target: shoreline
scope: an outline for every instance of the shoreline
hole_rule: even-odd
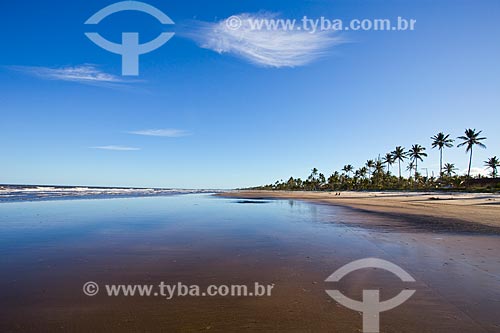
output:
[[[308,201],[316,203],[348,207],[359,210],[398,217],[415,218],[434,221],[446,225],[451,223],[467,227],[482,226],[500,234],[500,195],[487,193],[448,193],[426,192],[354,192],[350,191],[338,192],[282,191],[256,190],[234,190],[215,195],[230,198],[253,199],[288,199]]]

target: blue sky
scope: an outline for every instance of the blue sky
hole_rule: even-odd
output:
[[[475,150],[473,167],[482,168],[484,159],[500,154],[500,101],[499,30],[496,16],[500,9],[499,1],[361,1],[353,0],[331,1],[145,1],[167,14],[177,24],[164,27],[153,18],[138,12],[122,12],[109,17],[94,29],[110,40],[119,41],[123,31],[138,31],[142,42],[154,39],[161,31],[173,31],[177,34],[162,47],[140,58],[140,77],[121,77],[121,57],[101,49],[85,37],[89,27],[83,24],[92,14],[115,1],[21,1],[3,3],[0,35],[2,50],[0,58],[0,183],[16,183],[201,188],[226,188],[259,185],[290,176],[305,177],[313,166],[328,175],[348,163],[358,166],[401,145],[407,148],[416,142],[428,148],[429,157],[420,166],[438,173],[439,152],[430,148],[430,137],[440,130],[458,137],[468,127],[484,130],[488,150]],[[241,40],[229,40],[222,54],[206,43],[212,37],[203,27],[212,27],[229,16],[242,13],[259,16],[273,13],[281,18],[323,17],[347,20],[355,18],[413,18],[417,20],[415,31],[353,31],[321,36],[345,41],[340,44],[334,42],[303,55],[307,60],[292,67],[261,63],[241,54]],[[467,165],[467,156],[463,149],[452,148],[445,151],[445,160],[454,163],[463,171]],[[283,35],[270,35],[274,52],[281,52]],[[321,37],[301,35],[301,47],[315,45]],[[68,80],[68,68],[73,68],[80,79]],[[317,60],[314,51],[323,52]]]

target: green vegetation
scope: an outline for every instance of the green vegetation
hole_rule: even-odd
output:
[[[440,173],[438,177],[420,174],[418,166],[428,155],[425,147],[415,143],[407,152],[403,146],[397,146],[392,152],[388,153],[381,159],[368,159],[364,165],[357,169],[351,164],[345,165],[340,172],[335,170],[327,179],[317,168],[313,168],[306,180],[291,177],[286,181],[277,181],[273,184],[257,187],[252,189],[279,190],[334,191],[351,190],[455,190],[480,191],[498,191],[500,187],[500,181],[497,177],[497,169],[500,165],[499,159],[495,156],[483,162],[491,171],[491,179],[479,176],[472,178],[470,174],[473,156],[472,152],[474,146],[487,147],[481,142],[487,139],[480,136],[482,131],[477,131],[473,129],[465,129],[465,135],[457,138],[462,141],[456,147],[464,146],[469,154],[468,175],[457,175],[455,164],[447,162],[443,165],[443,149],[453,147],[454,140],[450,138],[450,134],[439,133],[433,136],[431,147],[439,149],[440,165]],[[404,177],[402,173],[402,165],[408,159],[407,171],[408,177]],[[391,173],[391,166],[397,163],[398,171],[397,176]]]
[[[494,179],[495,178],[497,177],[497,169],[500,165],[500,162],[496,156],[489,158],[488,160],[484,162],[487,167],[491,169],[491,175]]]

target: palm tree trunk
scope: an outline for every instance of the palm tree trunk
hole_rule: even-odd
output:
[[[418,160],[419,159],[415,158],[415,180],[417,179],[418,162]]]
[[[444,149],[440,148],[440,173],[439,171],[440,178],[441,178],[443,174],[442,163],[442,150]]]
[[[472,146],[470,152],[470,157],[468,171],[468,178],[470,178],[470,174],[472,159]]]
[[[398,161],[399,165],[399,179],[401,179],[401,160]]]

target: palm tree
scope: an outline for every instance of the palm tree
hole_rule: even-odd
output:
[[[360,177],[365,178],[368,171],[367,167],[364,166],[362,167],[358,170],[359,172]]]
[[[407,153],[405,151],[403,147],[399,146],[398,145],[392,153],[392,156],[394,161],[398,161],[399,167],[399,177],[401,180],[401,162],[407,157]]]
[[[383,160],[383,163],[387,165],[387,173],[389,174],[390,169],[389,171],[390,166],[394,163],[394,159],[392,153],[386,153],[386,154]]]
[[[440,152],[440,175],[441,177],[443,172],[442,161],[443,149],[444,147],[448,147],[448,148],[453,146],[452,142],[455,141],[452,139],[448,137],[451,135],[447,134],[446,135],[442,132],[439,132],[439,133],[432,137],[430,138],[433,140],[432,144],[432,148],[434,148],[438,147]]]
[[[441,172],[447,175],[445,176],[451,177],[454,173],[455,175],[455,170],[457,170],[457,169],[454,164],[450,163],[446,163],[443,168],[443,172]]]
[[[368,167],[369,178],[371,178],[371,171],[374,166],[375,166],[375,162],[374,161],[370,159],[371,160],[367,160],[366,165],[367,169]]]
[[[411,177],[412,170],[415,168],[415,165],[413,161],[411,161],[407,167],[406,170],[409,171],[409,177]]]
[[[315,168],[311,169],[311,173],[307,178],[311,185],[313,190],[317,190],[318,180],[317,178],[318,174],[318,169],[314,167]]]
[[[337,184],[339,181],[339,175],[338,171],[335,171],[328,179],[328,183],[330,187],[330,189],[335,189]]]
[[[354,167],[352,165],[348,164],[349,165],[345,165],[342,170],[342,171],[346,172],[348,176],[349,176],[349,175],[354,169]]]
[[[424,151],[427,149],[418,144],[414,144],[410,150],[409,149],[408,153],[410,157],[415,163],[415,178],[417,177],[418,167],[418,160],[423,161],[423,157],[427,157],[427,155]]]
[[[318,169],[317,168],[313,168],[311,171],[311,173],[309,177],[308,178],[308,179],[313,180],[315,179],[318,173]]]
[[[323,173],[319,173],[318,180],[321,186],[322,185],[326,182],[326,179]]]
[[[495,156],[490,158],[486,161],[485,162],[484,160],[485,166],[492,169],[491,176],[492,174],[492,178],[496,178],[497,174],[497,169],[500,165],[500,160]]]
[[[469,129],[471,128],[465,130],[465,136],[461,136],[457,138],[464,141],[457,145],[457,147],[466,146],[466,152],[470,152],[470,154],[468,172],[467,176],[470,178],[470,174],[472,159],[472,155],[473,145],[477,145],[482,148],[487,148],[484,144],[479,141],[481,141],[486,139],[486,137],[479,137],[479,136],[482,132],[483,131],[476,132],[476,130],[474,129]]]
[[[375,174],[379,175],[384,173],[384,169],[383,162],[379,160],[378,159],[375,163],[375,167],[374,174]]]
[[[382,161],[378,159],[378,160],[375,161],[375,164],[373,173],[373,177],[377,185],[380,185],[380,180],[383,180],[384,172],[385,169]]]

